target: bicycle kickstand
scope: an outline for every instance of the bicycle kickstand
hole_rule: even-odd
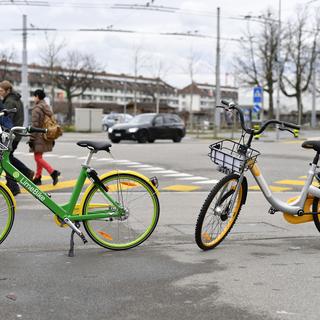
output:
[[[84,244],[88,242],[87,241],[85,237],[81,231],[79,230],[80,226],[80,223],[78,222],[75,223],[75,225],[67,218],[64,219],[64,220],[72,229],[70,241],[70,247],[68,255],[70,257],[74,257],[74,234],[77,234],[82,240]]]
[[[69,257],[74,257],[74,236],[75,232],[73,229],[71,232],[70,244],[70,248],[68,254]]]

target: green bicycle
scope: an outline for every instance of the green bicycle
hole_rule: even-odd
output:
[[[41,191],[37,186],[10,163],[9,155],[15,134],[26,135],[33,133],[45,133],[47,129],[30,127],[14,127],[8,132],[3,132],[0,126],[0,174],[4,170],[32,195],[53,213],[56,222],[60,227],[69,226],[72,230],[71,234],[69,256],[74,256],[74,233],[82,239],[83,243],[87,242],[85,235],[80,229],[80,223],[82,223],[87,233],[94,242],[105,248],[115,250],[123,250],[132,248],[144,242],[153,232],[158,222],[160,209],[157,186],[158,182],[156,177],[150,178],[133,171],[111,171],[100,176],[90,165],[93,154],[102,151],[110,152],[111,144],[106,142],[88,141],[78,141],[77,146],[89,148],[89,154],[82,165],[81,170],[68,202],[64,204],[57,204],[48,193]],[[6,184],[0,181],[0,244],[6,239],[12,228],[15,216],[16,202],[14,197]],[[92,182],[87,188],[79,201],[82,189],[87,178]],[[7,115],[12,110],[2,110],[0,116]]]

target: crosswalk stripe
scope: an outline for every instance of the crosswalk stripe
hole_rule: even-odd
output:
[[[153,167],[149,168],[141,168],[141,170],[148,171],[153,171],[156,170],[154,171],[164,170],[164,168],[158,167]]]
[[[189,177],[193,176],[191,174],[181,173],[172,173],[170,174],[164,174],[165,177]]]
[[[144,168],[153,167],[150,165],[138,164],[140,165],[130,165],[127,167],[136,168]]]
[[[220,181],[218,180],[207,180],[205,181],[198,181],[192,182],[195,184],[216,184]]]
[[[152,172],[154,173],[164,174],[168,174],[179,173],[177,171],[173,170],[161,170],[157,171]]]
[[[209,179],[205,177],[196,176],[193,176],[189,177],[180,178],[177,180],[209,180]]]

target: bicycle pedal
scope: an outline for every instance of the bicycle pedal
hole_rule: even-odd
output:
[[[82,239],[82,240],[85,245],[88,241],[85,237],[83,233],[78,236]]]
[[[279,211],[275,209],[276,208],[270,207],[268,211],[269,214],[275,214],[275,212]]]

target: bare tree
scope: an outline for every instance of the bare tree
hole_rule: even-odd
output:
[[[156,106],[155,111],[157,113],[159,113],[160,103],[160,95],[162,90],[167,90],[164,87],[162,79],[166,76],[170,68],[170,67],[165,64],[162,60],[154,60],[154,62],[152,66],[151,67],[151,73],[153,77],[156,81],[156,85],[155,90],[150,90],[149,94],[151,95]]]
[[[149,60],[149,57],[143,52],[142,45],[139,45],[133,48],[133,57],[134,77],[134,115],[136,115],[137,111],[137,96],[139,85],[138,87],[137,81],[138,75],[142,68],[144,68]]]
[[[11,63],[15,60],[16,56],[16,54],[15,49],[4,49],[0,51],[0,81],[5,79],[6,80],[12,80],[12,75],[10,72],[9,67]]]
[[[241,82],[250,87],[255,86],[260,86],[268,95],[268,117],[269,119],[274,117],[274,103],[273,99],[274,89],[274,85],[277,80],[277,64],[276,60],[278,41],[278,26],[276,22],[272,17],[272,13],[269,9],[264,15],[260,16],[258,21],[262,23],[262,28],[258,29],[258,31],[252,34],[249,27],[240,44],[240,51],[235,58],[236,63],[235,66],[236,71]]]
[[[70,124],[72,121],[73,110],[72,103],[72,99],[75,97],[81,96],[91,85],[95,78],[95,75],[99,68],[94,57],[91,55],[84,55],[76,51],[69,51],[66,55],[62,60],[61,67],[57,68],[55,74],[54,80],[57,87],[58,88],[65,91],[68,103],[68,115],[67,119]]]
[[[61,52],[66,46],[66,45],[65,41],[59,42],[58,43],[55,37],[50,39],[46,33],[46,46],[40,52],[40,57],[44,66],[48,68],[47,78],[51,86],[51,95],[52,101],[51,103],[53,108],[55,101],[55,73],[58,66],[59,68],[60,62],[59,55]]]
[[[296,20],[288,23],[285,29],[286,35],[287,35],[283,45],[284,49],[284,60],[281,69],[281,91],[288,97],[292,97],[296,98],[298,114],[298,124],[300,125],[302,121],[303,109],[302,94],[307,91],[312,77],[312,71],[314,67],[316,56],[317,39],[319,34],[319,19],[317,16],[316,26],[314,30],[308,30],[307,22],[310,20],[307,10],[300,11],[297,12]]]
[[[189,111],[189,115],[190,129],[193,130],[193,99],[195,82],[194,81],[195,74],[198,70],[198,64],[201,59],[201,54],[197,53],[191,46],[189,53],[187,57],[187,64],[186,71],[189,75],[191,83],[190,88],[190,92]]]

